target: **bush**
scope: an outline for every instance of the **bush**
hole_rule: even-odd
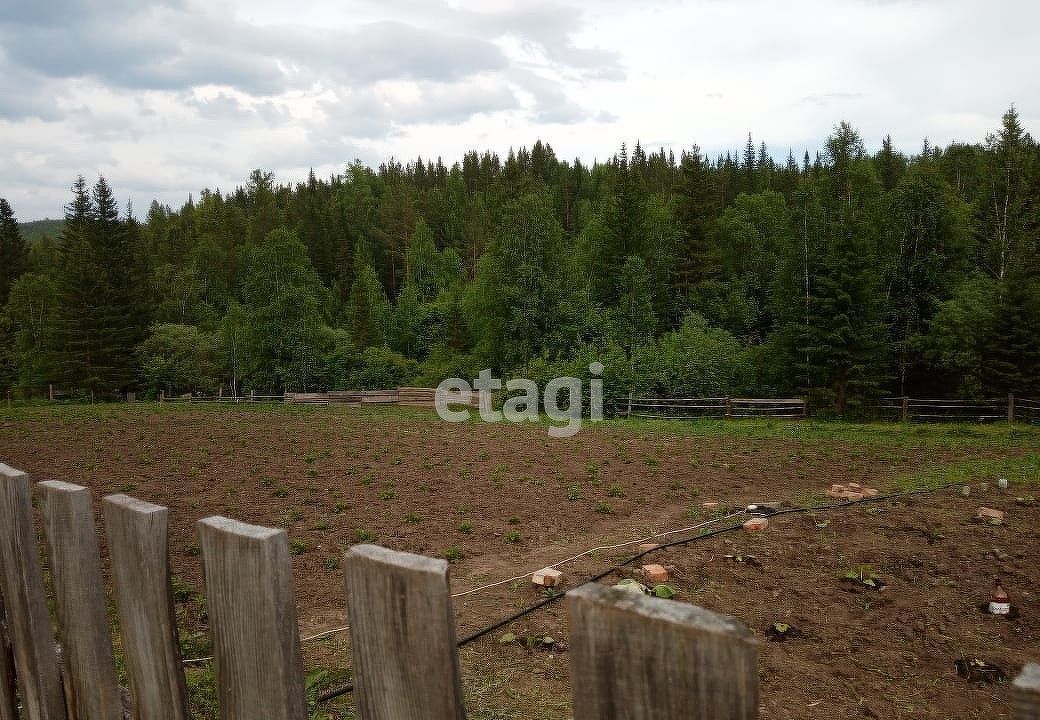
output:
[[[151,334],[138,348],[143,391],[146,397],[157,397],[161,390],[172,396],[190,392],[200,392],[214,395],[220,382],[220,374],[215,359],[215,345],[213,336],[201,331],[196,326],[173,324],[159,324],[152,327]]]
[[[387,389],[410,385],[418,374],[419,367],[417,362],[385,347],[369,347],[362,352],[360,368],[351,374],[350,385],[357,389]]]

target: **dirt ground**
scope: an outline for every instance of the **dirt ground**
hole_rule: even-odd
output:
[[[317,408],[141,407],[38,408],[0,412],[0,460],[40,479],[58,479],[90,486],[97,496],[121,491],[171,508],[171,552],[187,655],[207,650],[202,613],[190,592],[203,590],[194,521],[214,514],[289,530],[302,636],[346,624],[339,557],[348,545],[363,539],[401,550],[454,558],[452,588],[457,593],[537,569],[597,545],[622,542],[710,520],[702,501],[736,508],[754,502],[800,505],[820,501],[830,483],[855,481],[885,490],[948,477],[973,482],[970,498],[953,489],[835,510],[778,516],[761,535],[740,531],[655,553],[648,561],[672,566],[677,599],[738,617],[759,635],[762,718],[1011,718],[1008,685],[971,682],[957,676],[956,659],[977,657],[998,665],[1013,677],[1026,661],[1040,661],[1040,506],[1015,502],[1040,490],[1033,470],[1040,432],[928,428],[828,431],[795,423],[682,426],[670,424],[605,424],[568,439],[551,439],[543,426],[446,424],[421,411]],[[549,606],[460,650],[471,718],[569,718],[566,600]],[[542,597],[525,579],[455,598],[458,635],[462,637]],[[349,669],[349,637],[344,633],[304,644],[307,668]],[[588,555],[563,567],[568,588],[634,554],[629,548]],[[999,574],[1019,614],[1009,621],[978,612]],[[556,639],[554,648],[534,649],[498,641],[503,633]],[[980,504],[1007,510],[1006,524],[997,527],[971,521]],[[852,570],[876,573],[882,592],[842,579]],[[798,637],[771,643],[765,632],[775,622],[797,627]],[[1000,491],[987,470],[1007,462],[1013,487]],[[349,699],[328,706],[333,717],[352,717]],[[635,577],[630,567],[603,581]],[[753,555],[752,563],[735,562],[726,555]]]

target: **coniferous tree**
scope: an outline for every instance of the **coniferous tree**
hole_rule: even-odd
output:
[[[0,197],[0,308],[6,304],[12,285],[28,268],[28,248],[23,238],[11,207],[6,199]]]

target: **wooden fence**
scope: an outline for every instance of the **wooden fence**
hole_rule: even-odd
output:
[[[786,398],[776,399],[719,397],[711,398],[638,398],[630,395],[627,401],[622,400],[618,409],[618,414],[629,417],[664,419],[731,418],[773,417],[778,418],[806,418],[806,402],[799,398]]]
[[[878,403],[879,416],[905,422],[1003,422],[1023,422],[1036,423],[1040,422],[1040,401],[1027,398],[1019,398],[1009,394],[1006,398],[975,400],[951,399],[922,399],[903,397],[883,398]]]
[[[258,395],[252,394],[244,396],[206,396],[189,394],[173,397],[160,393],[159,402],[167,402],[208,403],[213,402],[234,404],[245,403],[274,403],[319,405],[342,404],[350,406],[371,405],[397,405],[433,408],[435,404],[435,388],[400,387],[395,389],[383,390],[335,391],[306,393],[287,392],[281,395]],[[473,392],[467,397],[459,393],[452,393],[452,405],[464,404],[476,407],[478,403],[477,393]]]
[[[171,595],[167,541],[168,509],[123,495],[105,496],[102,509],[129,688],[126,694],[117,682],[90,490],[56,480],[33,484],[26,474],[0,463],[0,608],[5,619],[0,631],[0,720],[114,720],[188,720],[186,691]],[[748,720],[759,715],[757,645],[751,632],[736,620],[697,607],[591,583],[568,592],[574,720],[712,717],[716,720]],[[358,544],[345,553],[345,597],[350,622],[356,707],[362,720],[459,720],[465,713],[447,561]],[[220,713],[225,720],[304,720],[308,715],[288,542],[286,531],[249,525],[221,516],[197,522]],[[1040,720],[1040,665],[1028,665],[1012,686],[1016,720]],[[33,491],[39,503],[62,659],[59,664],[33,521]]]

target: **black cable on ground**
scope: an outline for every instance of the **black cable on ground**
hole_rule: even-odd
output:
[[[822,506],[795,507],[768,513],[766,517],[775,517],[784,515],[845,509],[856,505],[936,492],[958,485],[963,485],[963,482],[952,482],[941,486],[875,496]],[[741,529],[744,523],[738,523],[694,536],[660,544],[656,547],[645,550],[614,566],[587,579],[582,585],[598,581],[618,571],[649,554],[671,547],[686,545],[700,540],[704,540]],[[568,591],[564,589],[507,617],[458,640],[457,647],[461,648],[564,597]],[[317,698],[316,703],[320,704],[352,692],[355,687],[351,684],[325,693]]]

